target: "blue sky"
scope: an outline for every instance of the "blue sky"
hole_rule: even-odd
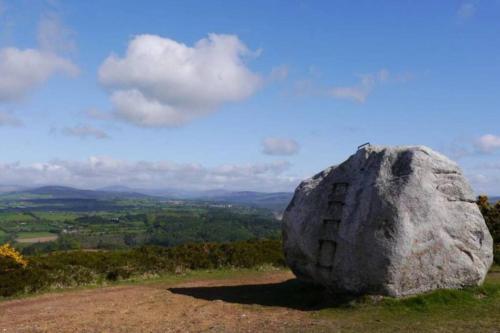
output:
[[[227,188],[272,191],[293,189],[300,180],[347,158],[362,143],[395,145],[424,144],[458,161],[477,193],[500,194],[500,1],[174,1],[0,1],[0,138],[3,150],[0,159],[0,185],[24,185],[59,184],[93,188],[117,184],[135,187]]]

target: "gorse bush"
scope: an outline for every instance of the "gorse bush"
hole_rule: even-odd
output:
[[[500,201],[498,201],[494,204],[490,203],[487,196],[478,196],[477,203],[481,212],[483,215],[487,226],[492,236],[494,243],[494,256],[496,264],[500,264]]]
[[[29,263],[24,269],[21,265],[14,269],[0,271],[0,296],[6,297],[24,293],[30,293],[48,289],[72,287],[91,284],[99,284],[109,281],[114,281],[136,277],[148,276],[182,272],[186,270],[203,269],[211,269],[229,267],[249,268],[265,264],[284,265],[280,240],[256,240],[221,244],[216,243],[190,244],[170,248],[158,247],[143,247],[129,250],[113,251],[80,251],[59,252],[29,257]]]
[[[8,244],[3,244],[5,245],[0,246],[0,273],[5,271],[6,272],[8,271],[26,267],[28,263],[19,252],[12,247]]]

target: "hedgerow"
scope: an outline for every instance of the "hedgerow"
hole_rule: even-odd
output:
[[[157,275],[182,272],[186,270],[223,268],[228,267],[249,268],[265,264],[278,265],[284,265],[281,242],[277,240],[256,240],[230,243],[212,243],[188,244],[170,248],[149,246],[130,250],[112,251],[76,251],[58,252],[28,257],[30,263],[24,267],[20,265],[16,269],[0,270],[0,296],[5,297],[26,293],[31,293],[49,289],[73,287],[92,284],[101,284],[107,282],[151,275]]]

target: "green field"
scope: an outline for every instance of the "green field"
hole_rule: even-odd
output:
[[[9,223],[13,222],[17,223],[28,222],[32,222],[36,221],[36,218],[29,214],[27,214],[23,212],[0,212],[0,221],[3,223]]]
[[[75,212],[50,212],[40,211],[35,213],[35,216],[42,220],[48,220],[56,222],[60,222],[67,221],[71,220],[79,216],[79,214]]]
[[[148,245],[173,246],[190,242],[220,242],[244,240],[258,238],[272,238],[279,237],[280,223],[268,209],[234,206],[223,208],[200,202],[176,202],[171,204],[164,201],[123,199],[113,200],[59,199],[16,200],[9,198],[3,201],[8,207],[0,210],[0,242],[9,239],[26,254],[83,248],[88,249],[123,249],[135,246]]]
[[[53,233],[47,232],[22,232],[17,234],[17,238],[20,239],[38,238],[47,237],[53,237],[58,235]]]
[[[216,205],[200,201],[182,201],[131,199],[17,199],[4,199],[0,197],[0,201],[6,204],[8,208],[0,208],[0,243],[8,240],[27,254],[78,249],[124,249],[146,245],[153,245],[169,247],[189,243],[218,242],[229,242],[242,240],[270,238],[281,238],[281,223],[269,209],[234,205]],[[478,203],[495,242],[495,261],[500,263],[500,202],[495,205],[489,204],[485,197]]]
[[[0,244],[5,242],[5,241],[7,238],[8,234],[4,231],[1,228],[0,230]]]

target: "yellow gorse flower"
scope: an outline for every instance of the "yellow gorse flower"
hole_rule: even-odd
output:
[[[1,246],[0,247],[0,258],[2,257],[11,259],[15,262],[23,267],[27,266],[28,262],[27,260],[23,258],[23,256],[9,244],[5,244]]]

